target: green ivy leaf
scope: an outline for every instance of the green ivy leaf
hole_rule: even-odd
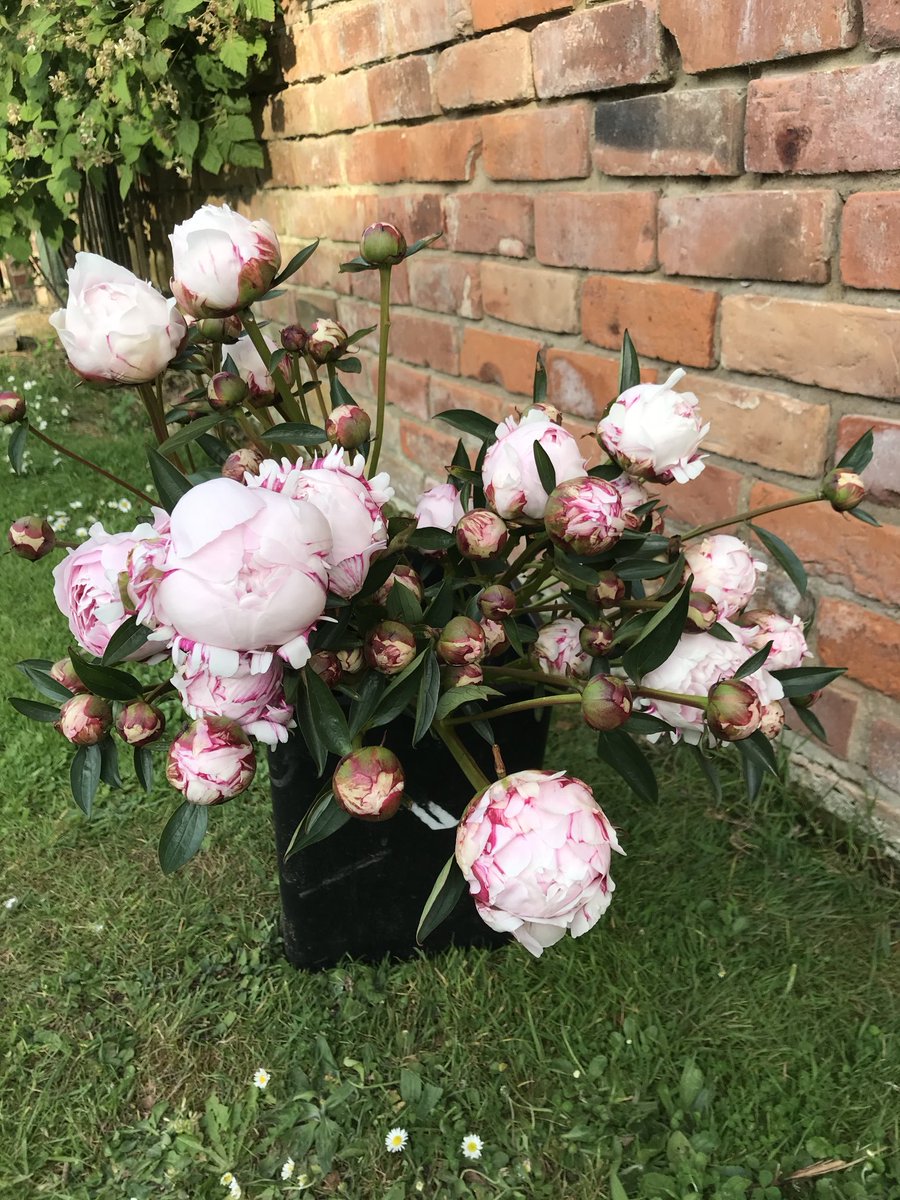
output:
[[[191,803],[185,801],[173,812],[161,833],[158,848],[159,863],[163,873],[169,875],[181,868],[193,858],[200,848],[208,826],[208,806]]]

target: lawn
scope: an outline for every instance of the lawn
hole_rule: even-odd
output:
[[[102,790],[89,824],[68,796],[66,749],[50,726],[30,724],[6,706],[0,729],[0,828],[3,850],[0,917],[3,1013],[0,1029],[0,1198],[226,1200],[223,1172],[232,1171],[249,1200],[301,1195],[372,1200],[457,1197],[640,1200],[900,1197],[898,892],[889,865],[852,832],[839,836],[796,788],[768,784],[751,807],[731,771],[718,804],[686,760],[669,756],[659,805],[642,806],[596,764],[583,732],[557,721],[548,760],[592,781],[629,854],[616,864],[617,897],[602,924],[578,943],[567,939],[535,962],[517,945],[495,953],[463,952],[371,967],[349,963],[308,976],[288,968],[278,946],[276,877],[264,779],[249,794],[213,812],[206,849],[180,876],[164,878],[156,865],[155,841],[175,798],[162,788],[147,798],[128,775],[123,791]],[[64,441],[146,486],[138,415],[125,399],[74,388],[53,355],[0,359],[0,387],[22,387]],[[51,600],[50,559],[32,566],[8,554],[0,559],[0,695],[29,694],[11,660],[63,654],[67,631]],[[136,522],[116,488],[34,444],[27,476],[0,475],[0,511],[7,520],[30,511],[67,511],[71,536],[90,514],[122,529]],[[459,1142],[470,1131],[485,1140],[481,1159],[464,1160]],[[403,1153],[387,1154],[384,1135],[398,1125],[410,1133]],[[250,1084],[258,1066],[272,1074],[265,1091]],[[279,1178],[288,1155],[297,1163],[291,1180]],[[787,1175],[810,1168],[826,1172],[790,1182]]]

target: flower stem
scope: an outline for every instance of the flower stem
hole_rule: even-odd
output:
[[[303,389],[300,365],[300,355],[293,355],[292,371],[297,400],[305,422],[309,423],[309,414],[305,396]]]
[[[578,704],[582,703],[580,695],[573,694],[538,697],[501,706],[495,709],[484,711],[468,716],[450,717],[445,720],[444,724],[453,725],[463,724],[481,720],[490,720],[496,717],[552,706]]]
[[[315,385],[315,389],[324,426],[327,422],[329,410],[326,404],[316,364],[312,358],[307,355],[305,359],[313,382]]]
[[[153,385],[146,383],[137,385],[137,389],[149,417],[154,436],[158,446],[167,440],[168,434],[159,388],[154,389]]]
[[[517,594],[517,598],[520,604],[528,599],[539,591],[552,572],[554,564],[551,560],[539,566],[539,567]]]
[[[549,540],[547,534],[537,536],[515,561],[511,561],[508,567],[496,582],[508,586],[517,575],[521,573],[522,568],[535,558],[541,551]]]
[[[741,523],[766,514],[788,508],[818,501],[824,498],[817,492],[805,494],[790,500],[749,510],[731,517],[696,527],[679,537],[682,542],[701,536],[712,531],[732,525]]]
[[[90,460],[65,447],[31,425],[28,431],[36,437],[58,452],[78,462],[122,487],[141,500],[153,506],[158,506],[158,501],[139,489]]]
[[[380,284],[379,351],[378,366],[376,427],[372,445],[372,451],[367,473],[370,478],[375,474],[379,460],[384,428],[387,362],[390,323],[390,305],[391,265],[379,266]]]
[[[574,689],[580,691],[584,687],[583,682],[577,679],[551,673],[523,668],[500,666],[483,666],[484,676],[503,676],[538,685],[548,685],[570,691]]]
[[[289,384],[279,367],[272,369],[272,354],[258,325],[250,309],[244,309],[237,314],[252,343],[257,351],[278,392],[286,413],[293,421],[302,421],[302,415],[299,406],[294,398]]]
[[[639,686],[631,689],[633,694],[648,698],[704,709],[708,706],[708,698],[695,695],[677,693]]]
[[[450,722],[447,719],[435,722],[434,727],[470,783],[480,792],[490,786],[490,782],[482,772],[475,761],[466,749],[455,730],[449,727]]]

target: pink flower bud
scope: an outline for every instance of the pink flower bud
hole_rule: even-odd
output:
[[[685,627],[687,632],[706,632],[717,622],[719,615],[719,609],[715,600],[707,593],[700,591],[691,591]]]
[[[165,717],[159,709],[143,700],[137,700],[123,706],[115,721],[116,730],[126,743],[136,747],[148,745],[158,740],[165,730]]]
[[[29,561],[36,561],[51,553],[56,544],[56,536],[48,522],[35,515],[30,515],[18,519],[9,527],[8,542],[12,552]]]
[[[211,408],[217,412],[229,410],[243,404],[249,399],[250,390],[246,382],[238,375],[223,371],[213,375],[209,382],[207,390],[207,397]]]
[[[249,737],[237,723],[226,717],[201,717],[193,722],[170,746],[166,774],[168,782],[183,794],[188,802],[204,805],[220,804],[246,790],[254,776],[256,768],[255,754]]]
[[[436,647],[439,657],[448,665],[457,665],[480,662],[484,656],[486,647],[485,633],[482,627],[477,621],[462,615],[458,615],[450,620],[443,628]]]
[[[544,516],[545,527],[554,543],[579,556],[588,557],[603,553],[618,541],[625,529],[621,497],[616,488],[607,481],[589,476],[560,483],[549,497]]]
[[[394,585],[398,584],[406,589],[421,603],[424,598],[424,588],[418,572],[410,566],[404,563],[397,563],[386,580],[373,594],[372,598],[374,602],[380,605],[385,605]]]
[[[516,609],[516,594],[508,587],[501,584],[492,584],[485,588],[478,601],[482,613],[487,617],[501,618],[511,615]]]
[[[615,636],[614,628],[609,622],[598,620],[584,625],[579,632],[579,641],[584,652],[592,657],[601,657],[607,654],[614,644]]]
[[[311,657],[308,665],[323,681],[330,688],[335,687],[342,677],[342,668],[337,653],[326,650],[315,652]]]
[[[0,425],[4,426],[17,423],[24,419],[27,407],[24,399],[15,393],[7,391],[0,391]]]
[[[638,481],[628,474],[623,473],[611,481],[611,485],[618,491],[622,504],[622,516],[626,528],[633,531],[640,529],[644,518],[634,512],[634,510],[649,502],[652,498],[647,491]]]
[[[328,318],[319,318],[313,323],[308,332],[307,352],[317,364],[323,364],[337,360],[343,353],[347,346],[348,334],[342,325]]]
[[[412,661],[416,653],[416,646],[414,634],[405,624],[392,620],[385,620],[375,625],[367,635],[364,651],[365,659],[368,665],[383,674],[389,675],[398,674]]]
[[[673,386],[685,376],[685,370],[677,369],[663,385],[639,384],[623,392],[608,409],[598,425],[598,438],[605,449],[623,470],[643,480],[665,483],[687,483],[704,469],[699,447],[710,427],[702,423],[697,397],[692,393],[676,393]]]
[[[363,652],[361,648],[342,649],[336,652],[336,656],[343,675],[353,675],[362,670],[365,665],[365,660]]]
[[[773,643],[764,665],[767,671],[798,668],[810,654],[806,639],[802,620],[798,615],[788,618],[770,610],[747,610],[740,616],[739,625],[747,628],[750,635],[748,646],[754,650],[761,650],[768,642]]]
[[[708,727],[716,737],[726,741],[737,741],[749,737],[759,727],[762,716],[762,708],[758,694],[748,682],[732,679],[721,680],[709,689],[706,716]]]
[[[842,512],[849,511],[857,507],[865,495],[865,485],[861,477],[856,473],[843,468],[835,468],[826,475],[823,481],[821,491],[822,496],[828,500],[835,511]]]
[[[396,814],[402,802],[404,789],[404,773],[401,763],[393,752],[382,746],[367,746],[351,752],[339,762],[332,779],[333,794],[339,807],[352,816],[374,822],[387,820]]]
[[[688,546],[685,551],[686,564],[685,575],[693,575],[694,587],[710,596],[717,603],[720,618],[730,618],[745,607],[756,589],[761,575],[767,569],[764,562],[753,559],[751,549],[739,538],[725,534],[711,534]]]
[[[86,693],[81,693],[66,701],[61,707],[59,718],[55,725],[56,729],[69,741],[78,746],[97,744],[105,737],[112,724],[112,710],[110,704],[103,698]]]
[[[444,690],[471,685],[477,685],[483,683],[484,676],[482,666],[478,663],[464,663],[453,665],[446,665],[440,668],[441,685]]]
[[[602,607],[616,607],[626,594],[626,584],[618,575],[610,571],[599,572],[597,583],[587,587],[586,595],[589,602],[597,604]]]
[[[495,513],[487,509],[476,509],[462,515],[457,523],[455,532],[458,549],[464,557],[477,560],[490,559],[501,554],[510,538],[505,521]]]
[[[370,264],[380,266],[396,265],[401,262],[407,251],[406,239],[396,226],[383,222],[376,222],[366,227],[360,241],[360,254]]]
[[[221,474],[225,477],[242,483],[246,474],[258,475],[264,457],[255,447],[243,447],[229,454],[221,469]]]
[[[658,509],[654,509],[650,515],[650,532],[656,534],[662,535],[666,532],[665,527],[665,521],[664,514]]]
[[[54,663],[49,672],[50,676],[57,682],[74,694],[86,692],[87,689],[75,672],[70,658],[66,657]]]
[[[782,704],[776,700],[772,700],[763,709],[759,728],[766,738],[773,740],[781,733],[785,723],[785,713]]]
[[[489,617],[482,619],[481,624],[485,638],[486,656],[491,657],[498,655],[507,649],[509,645],[509,640],[506,630],[501,621]]]
[[[289,325],[284,328],[281,333],[281,343],[283,348],[289,352],[303,354],[306,352],[309,336],[305,329],[298,325]]]
[[[592,658],[583,651],[580,642],[580,632],[583,623],[579,619],[563,617],[549,623],[541,628],[532,647],[532,656],[539,669],[546,673],[586,679],[590,673]]]
[[[823,689],[819,689],[805,695],[792,697],[791,702],[795,708],[801,708],[805,709],[813,707],[821,697]]]
[[[356,449],[369,439],[371,427],[371,421],[367,412],[356,404],[344,404],[334,408],[328,416],[325,427],[328,440],[333,444],[348,450]]]
[[[593,729],[603,731],[611,731],[623,725],[631,715],[633,704],[632,693],[624,680],[610,675],[596,675],[587,682],[581,695],[581,713],[586,724]]]
[[[234,314],[223,318],[207,318],[199,320],[195,326],[200,340],[213,344],[232,344],[236,342],[242,333],[242,326],[238,316]]]

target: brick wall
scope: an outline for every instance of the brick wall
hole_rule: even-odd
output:
[[[267,216],[289,243],[327,239],[272,315],[287,320],[327,311],[353,327],[374,323],[373,275],[335,276],[365,224],[376,217],[397,222],[411,239],[444,228],[444,241],[397,271],[388,458],[407,493],[440,476],[455,439],[426,418],[453,404],[496,414],[530,391],[534,353],[547,346],[551,397],[586,432],[615,392],[615,353],[625,326],[631,331],[651,380],[682,364],[712,426],[707,469],[695,486],[666,491],[679,516],[691,521],[800,491],[869,424],[876,425],[877,453],[868,475],[879,529],[814,508],[796,508],[766,523],[793,543],[814,577],[822,656],[849,665],[848,677],[829,691],[819,711],[832,736],[832,759],[807,745],[804,758],[839,769],[842,793],[859,805],[869,799],[900,823],[900,633],[896,605],[900,579],[900,303],[900,184],[891,172],[900,167],[900,5],[894,0],[335,0],[290,0],[280,45],[285,87],[269,100],[263,119],[272,173],[249,207]],[[371,358],[357,392],[371,394]],[[787,584],[774,585],[783,604],[795,603]]]

